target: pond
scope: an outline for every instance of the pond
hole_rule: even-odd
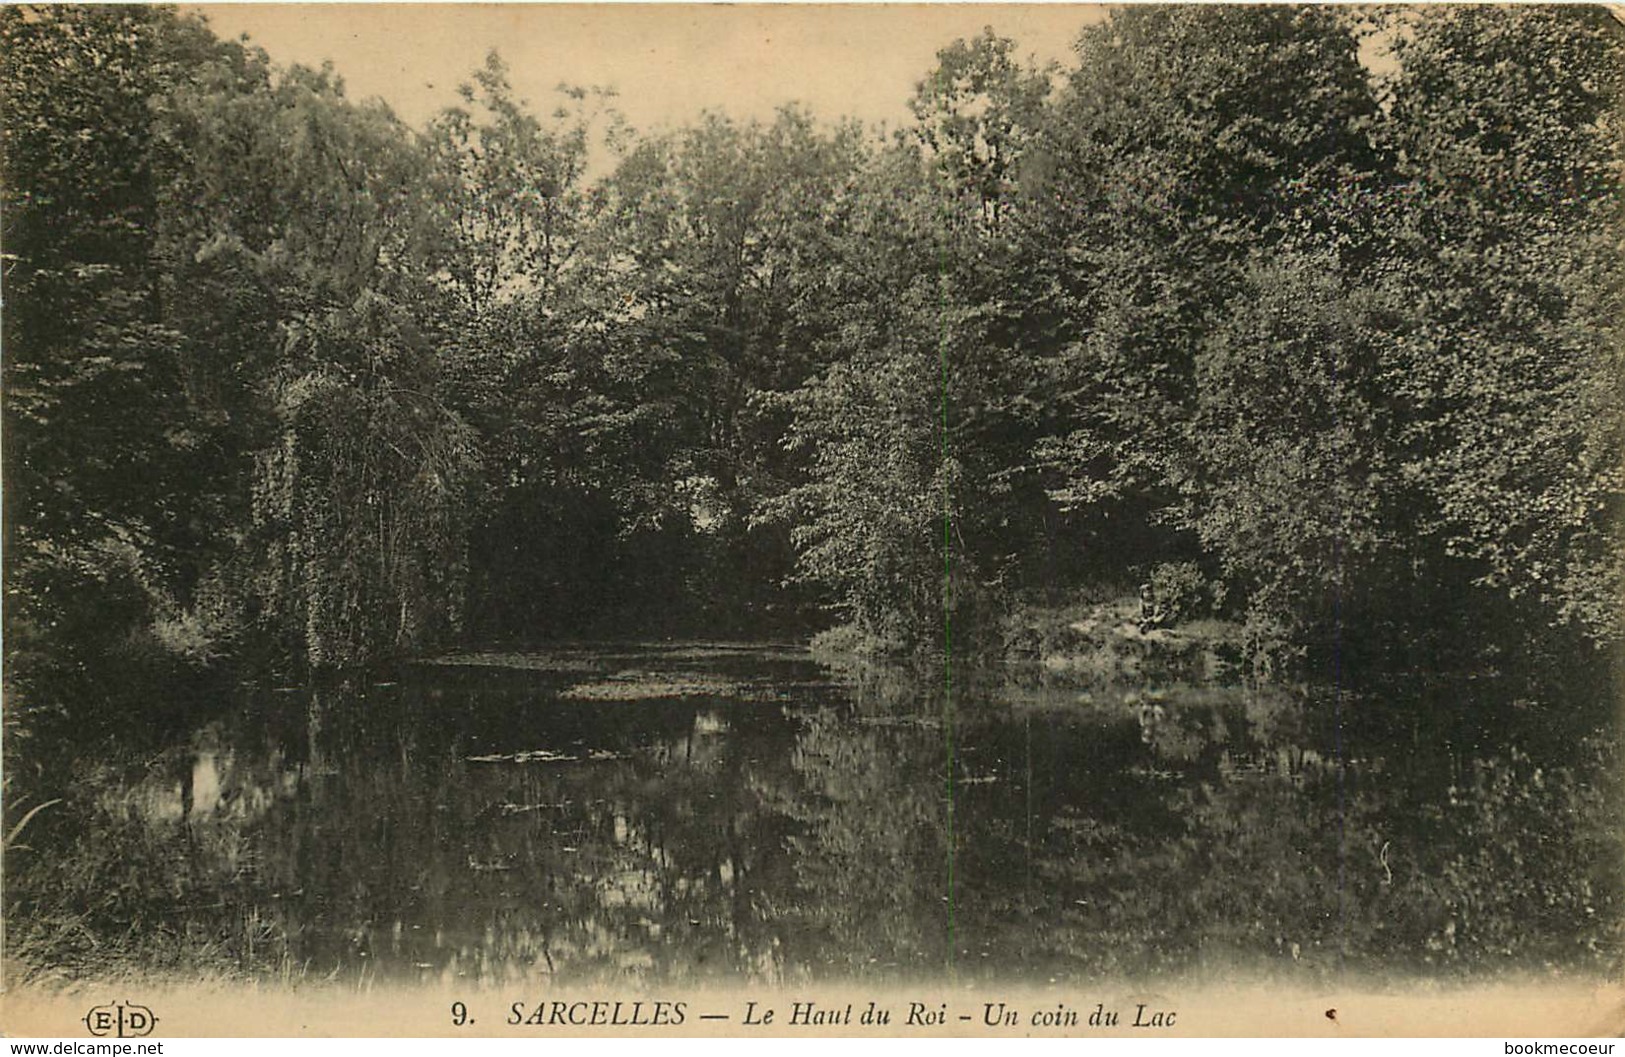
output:
[[[1104,974],[1139,979],[1237,972],[1299,980],[1380,969],[1431,976],[1512,971],[1599,973],[1619,963],[1620,876],[1618,807],[1598,778],[1617,759],[1602,738],[1566,730],[1537,709],[1518,724],[1458,707],[1443,721],[1429,702],[1214,681],[1069,689],[1018,667],[955,671],[947,694],[941,670],[823,663],[801,648],[663,643],[462,655],[409,666],[391,680],[246,690],[221,714],[170,745],[80,760],[69,802],[39,815],[27,854],[13,856],[14,948],[39,978],[117,970],[405,983],[633,980],[711,982],[942,978],[1056,981]]]

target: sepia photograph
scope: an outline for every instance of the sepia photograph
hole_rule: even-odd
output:
[[[138,1040],[192,1036],[1588,1036],[1625,1034],[1625,254],[1625,9],[1601,5],[985,4],[22,4],[0,7],[0,328],[4,527],[0,1011],[8,1035]]]

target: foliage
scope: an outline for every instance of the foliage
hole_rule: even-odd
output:
[[[1047,368],[1037,379],[1052,396],[1051,428],[1034,452],[1051,477],[1051,496],[1064,507],[1101,518],[1110,512],[1166,524],[1200,488],[1192,463],[1203,438],[1189,428],[1199,390],[1198,349],[1237,289],[1248,257],[1297,241],[1305,231],[1335,245],[1350,236],[1330,225],[1322,204],[1367,181],[1374,161],[1365,130],[1375,109],[1349,33],[1331,8],[1213,7],[1131,9],[1081,35],[1080,64],[1057,103],[1044,142],[1046,176],[1024,224],[1043,344],[1032,352]]]
[[[1523,642],[1543,666],[1616,638],[1625,559],[1616,531],[1624,487],[1617,233],[1621,26],[1600,9],[1402,9],[1130,7],[1083,31],[1071,69],[1033,68],[993,29],[942,49],[909,100],[915,121],[890,140],[789,107],[768,122],[708,114],[689,127],[634,136],[602,90],[562,86],[557,109],[538,116],[495,53],[425,129],[411,130],[380,103],[349,100],[336,70],[287,67],[168,8],[13,8],[0,15],[5,100],[6,422],[8,678],[42,709],[99,699],[127,666],[264,661],[287,671],[357,664],[464,636],[559,637],[599,630],[814,629],[834,616],[872,644],[909,651],[992,643],[1013,599],[1055,598],[1150,567],[1174,610],[1188,605],[1190,569],[1275,652],[1502,661]],[[594,172],[601,134],[616,157]]]
[[[1168,562],[1154,567],[1143,589],[1140,623],[1142,630],[1196,620],[1210,615],[1216,607],[1213,590],[1199,566],[1191,562]]]
[[[915,134],[930,151],[947,197],[966,200],[982,230],[996,232],[1015,202],[1023,155],[1042,125],[1052,70],[1028,70],[1014,56],[1014,41],[997,36],[990,27],[971,41],[958,40],[938,53],[937,67],[918,86],[910,104],[917,121]]]
[[[1403,510],[1394,493],[1398,472],[1392,454],[1393,413],[1384,400],[1383,350],[1403,314],[1395,298],[1350,284],[1324,254],[1278,254],[1249,268],[1227,313],[1203,341],[1197,367],[1197,401],[1191,426],[1200,443],[1193,448],[1203,490],[1186,519],[1207,552],[1219,557],[1228,582],[1249,593],[1255,610],[1320,627],[1340,620],[1358,592],[1376,586],[1398,561]]]
[[[323,879],[355,915],[340,960],[374,942],[380,825],[422,814],[414,786],[367,773],[338,782],[371,810],[330,849],[303,784],[324,782],[321,702],[311,696],[305,753],[274,751],[275,790],[293,790],[287,858],[253,864],[233,815],[190,821],[191,759],[156,763],[182,817],[141,820],[90,760],[138,735],[173,744],[244,680],[307,681],[468,640],[711,635],[810,637],[829,651],[916,653],[940,686],[938,657],[1008,649],[1107,726],[1044,753],[1077,796],[1035,829],[1033,777],[940,770],[940,724],[986,703],[956,668],[949,700],[855,668],[854,728],[830,708],[752,712],[786,751],[722,752],[717,715],[651,707],[670,697],[772,697],[767,685],[605,673],[564,696],[606,702],[638,768],[511,782],[424,827],[387,825],[435,867],[388,874],[450,920],[471,877],[525,865],[551,900],[502,938],[502,963],[635,972],[700,942],[715,971],[793,967],[776,898],[807,896],[806,960],[870,971],[870,939],[918,967],[971,950],[909,924],[938,910],[945,854],[996,872],[1022,856],[1036,889],[986,894],[954,912],[1028,930],[1008,964],[1119,971],[1264,955],[1336,975],[1345,955],[1450,968],[1504,963],[1618,972],[1620,870],[1617,747],[1590,739],[1573,769],[1540,767],[1507,740],[1469,766],[1422,743],[1467,744],[1550,692],[1527,693],[1504,711],[1450,688],[1410,696],[1415,783],[1379,797],[1383,763],[1232,754],[1219,711],[1150,690],[1156,680],[1233,671],[1239,651],[1281,683],[1313,664],[1337,688],[1453,669],[1525,689],[1567,677],[1575,717],[1607,698],[1625,588],[1625,351],[1619,245],[1625,25],[1601,7],[1128,6],[1081,32],[1070,69],[1033,68],[994,30],[944,47],[909,101],[915,121],[889,138],[791,106],[765,122],[707,113],[689,126],[634,136],[604,90],[561,86],[559,108],[539,116],[495,53],[422,130],[347,94],[336,69],[287,67],[169,7],[50,5],[0,9],[0,240],[3,244],[7,936],[23,963],[80,974],[187,959],[221,975],[298,975],[296,913],[241,910]],[[997,840],[944,844],[941,780],[983,789]],[[392,740],[383,756],[407,767],[414,733],[370,724],[363,696],[346,692],[328,722]],[[1304,722],[1369,723],[1402,730],[1399,712],[1321,704]],[[575,830],[474,826],[545,805]],[[440,963],[486,966],[483,920]],[[443,784],[471,779],[456,750],[439,756]],[[1009,741],[951,765],[1018,759]],[[439,688],[403,711],[431,717],[446,705]],[[529,746],[471,762],[554,759]],[[445,833],[481,835],[444,860]]]
[[[1419,320],[1394,355],[1388,376],[1403,429],[1394,446],[1423,515],[1414,524],[1424,547],[1464,565],[1475,583],[1532,608],[1542,622],[1568,627],[1599,643],[1617,638],[1623,566],[1615,528],[1621,512],[1625,439],[1621,414],[1619,203],[1621,93],[1625,30],[1604,10],[1543,8],[1430,11],[1418,16],[1400,51],[1388,135],[1402,154],[1409,195],[1398,224],[1396,261]]]
[[[350,104],[332,71],[271,70],[262,54],[214,42],[203,26],[164,9],[8,10],[7,94],[31,119],[7,127],[9,289],[26,308],[7,315],[8,425],[17,441],[8,458],[8,488],[17,487],[12,543],[27,557],[8,563],[9,616],[23,641],[39,636],[41,660],[13,674],[24,683],[41,675],[40,697],[66,697],[61,661],[81,653],[80,671],[109,671],[108,631],[196,664],[239,649],[297,666],[347,663],[423,643],[455,619],[463,486],[478,456],[459,417],[436,398],[432,315],[439,303],[422,266],[423,159],[415,141],[382,106]],[[96,144],[105,154],[73,160],[71,143]]]

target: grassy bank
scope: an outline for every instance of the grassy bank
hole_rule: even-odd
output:
[[[1005,621],[1006,657],[1014,663],[1038,666],[1049,682],[1086,687],[1152,678],[1204,682],[1235,676],[1242,670],[1245,653],[1242,626],[1233,622],[1211,618],[1196,618],[1168,624],[1147,619],[1141,600],[1135,595],[1116,595],[1108,598],[1053,605],[1020,605]]]

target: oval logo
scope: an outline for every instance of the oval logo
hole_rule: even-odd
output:
[[[101,1037],[112,1035],[119,1037],[137,1037],[149,1035],[159,1019],[146,1006],[125,1002],[94,1006],[84,1017],[83,1021],[91,1035]]]

